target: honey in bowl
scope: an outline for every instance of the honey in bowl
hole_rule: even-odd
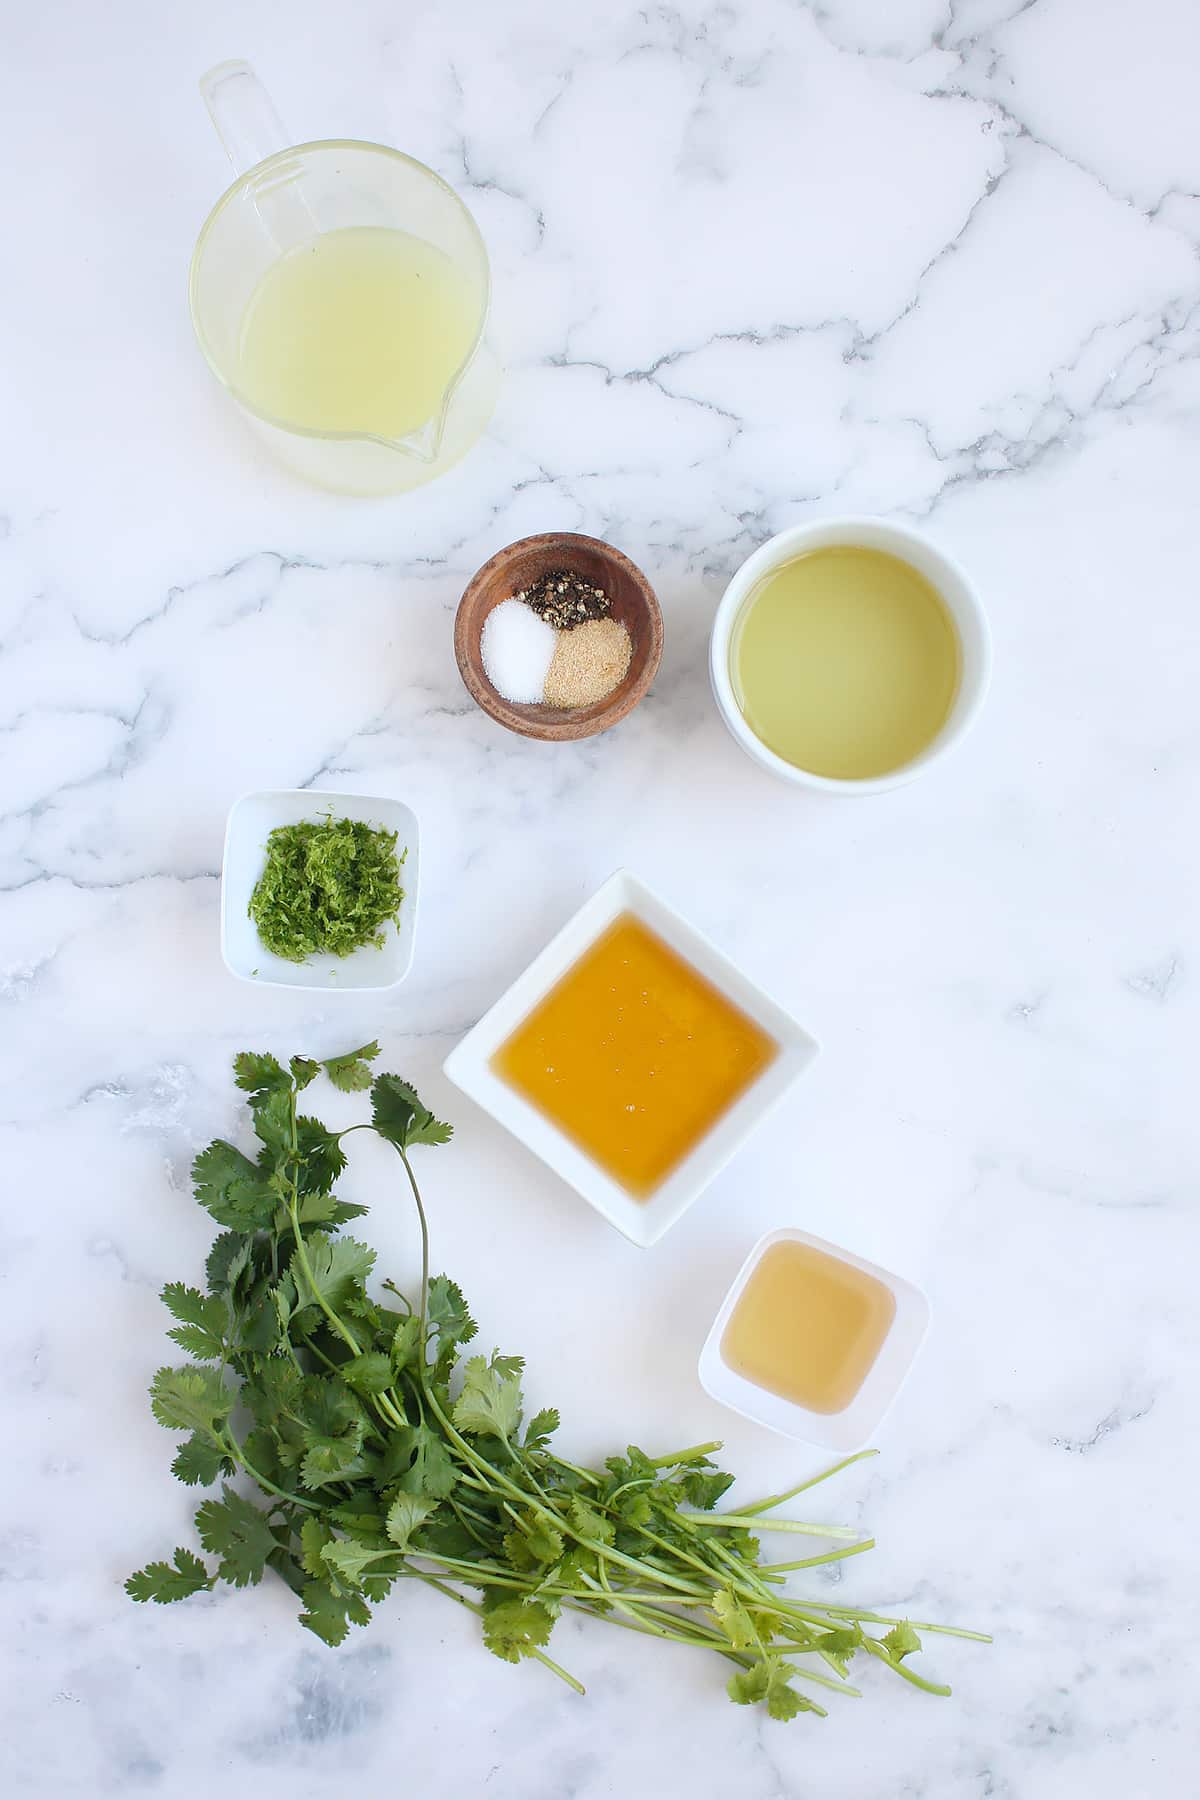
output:
[[[772,570],[750,593],[735,626],[730,647],[729,673],[738,707],[756,736],[779,757],[812,775],[843,780],[875,779],[904,767],[927,749],[945,726],[959,689],[961,657],[957,628],[938,590],[906,560],[886,552],[848,544],[810,550]]]
[[[792,1239],[770,1244],[753,1269],[727,1323],[720,1345],[722,1359],[731,1370],[770,1392],[817,1414],[843,1412],[855,1398],[882,1348],[896,1314],[893,1290],[872,1274],[815,1246]]]
[[[779,1053],[776,1041],[635,915],[621,914],[576,961],[493,1055],[492,1070],[541,1112],[635,1199],[647,1201]]]

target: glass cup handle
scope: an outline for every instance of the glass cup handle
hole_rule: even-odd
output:
[[[233,60],[217,65],[200,78],[200,91],[215,129],[238,176],[243,176],[293,144],[266,90],[247,61]],[[300,162],[283,162],[247,185],[265,232],[282,251],[317,234],[321,229],[305,193]]]
[[[249,64],[239,59],[218,64],[200,78],[200,90],[214,127],[228,155],[236,174],[240,176],[268,157],[288,147],[291,141],[266,90]]]

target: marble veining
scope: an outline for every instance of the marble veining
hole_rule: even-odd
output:
[[[1200,12],[1181,0],[685,0],[684,5],[381,0],[171,9],[133,0],[111,9],[20,7],[4,22],[0,117],[8,179],[0,500],[0,1321],[0,1647],[0,1785],[6,1795],[334,1800],[367,1785],[459,1800],[725,1800],[1176,1800],[1195,1791],[1194,1534],[1200,869],[1195,520],[1200,481]],[[120,1591],[128,1570],[187,1537],[190,1506],[143,1393],[166,1348],[160,1284],[198,1274],[208,1236],[187,1189],[195,1149],[238,1126],[228,1060],[243,1045],[331,1052],[373,1036],[459,1130],[427,1172],[437,1259],[463,1282],[489,1342],[527,1354],[531,1403],[560,1405],[575,1455],[721,1436],[748,1486],[777,1487],[821,1460],[722,1412],[697,1387],[694,1358],[728,1279],[758,1231],[795,1222],[915,1276],[932,1295],[935,1333],[869,1464],[821,1498],[822,1515],[872,1529],[879,1550],[822,1574],[844,1594],[995,1631],[995,1648],[934,1644],[928,1662],[956,1688],[944,1704],[867,1675],[865,1700],[786,1729],[725,1704],[717,1668],[567,1619],[555,1652],[589,1687],[586,1701],[481,1652],[471,1623],[434,1595],[406,1595],[338,1654],[300,1633],[281,1586],[135,1610]],[[398,143],[446,175],[474,209],[494,262],[494,333],[509,371],[491,431],[460,469],[413,498],[360,504],[306,491],[260,456],[194,351],[184,297],[190,244],[228,174],[195,89],[204,68],[239,54],[255,61],[296,137],[351,135]],[[663,890],[803,1020],[825,1047],[811,1078],[655,1253],[634,1252],[442,1081],[442,1056],[583,897],[620,863]],[[727,738],[707,693],[706,631],[727,576],[757,543],[789,522],[862,509],[919,521],[975,573],[996,629],[997,682],[975,736],[935,776],[878,800],[833,805],[772,783]],[[224,816],[239,792],[278,785],[397,794],[421,816],[424,897],[414,973],[383,1004],[236,985],[218,960],[217,892]],[[550,527],[609,536],[647,571],[664,605],[667,650],[653,695],[611,738],[552,748],[509,738],[471,707],[453,665],[450,621],[465,579],[502,543]],[[387,1272],[411,1280],[417,1253],[406,1213],[374,1164],[347,1173]]]

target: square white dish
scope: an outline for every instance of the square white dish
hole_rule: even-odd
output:
[[[710,1396],[743,1416],[776,1432],[839,1452],[849,1452],[862,1447],[881,1422],[908,1375],[929,1327],[930,1309],[926,1295],[912,1283],[844,1249],[796,1228],[781,1228],[765,1234],[752,1249],[726,1295],[701,1352],[698,1366],[701,1383]],[[814,1412],[766,1389],[732,1369],[723,1357],[721,1345],[727,1324],[755,1268],[767,1250],[783,1240],[805,1244],[870,1275],[887,1287],[895,1299],[895,1312],[886,1337],[859,1390],[846,1408],[833,1414]]]
[[[275,790],[246,794],[232,806],[227,822],[221,884],[221,949],[227,968],[241,980],[319,991],[379,991],[396,986],[409,973],[414,951],[419,878],[419,830],[416,815],[406,803],[388,798],[299,790]],[[343,958],[322,953],[298,964],[277,957],[264,946],[248,913],[250,898],[265,865],[267,836],[278,826],[329,817],[354,819],[397,834],[396,855],[403,856],[401,880],[405,895],[397,920],[387,923],[382,947],[367,946]]]
[[[752,1130],[790,1088],[819,1051],[815,1040],[659,897],[625,871],[618,871],[592,896],[448,1056],[443,1069],[449,1079],[516,1136],[632,1242],[645,1248],[656,1242],[718,1174]],[[654,1192],[645,1200],[636,1199],[549,1119],[493,1071],[490,1060],[531,1010],[618,915],[629,912],[643,922],[776,1040],[779,1053]]]

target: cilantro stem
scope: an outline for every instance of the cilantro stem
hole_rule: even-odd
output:
[[[428,1223],[418,1184],[405,1148],[399,1143],[394,1144],[403,1163],[409,1182],[416,1207],[420,1228],[422,1251],[422,1265],[419,1314],[420,1328],[419,1343],[424,1346],[427,1328],[430,1261],[430,1249]]]
[[[635,1528],[664,1552],[672,1562],[682,1561],[697,1569],[709,1582],[719,1585],[721,1578],[711,1565],[702,1561],[679,1545],[673,1545],[660,1537],[644,1524]],[[727,1583],[741,1595],[757,1599],[762,1597],[749,1582],[750,1570],[747,1568],[739,1574],[734,1574]],[[660,1579],[675,1584],[672,1577],[660,1569]],[[620,1553],[606,1546],[607,1552],[620,1560]],[[692,1515],[679,1515],[690,1524],[695,1522]]]
[[[770,1571],[780,1574],[820,1566],[860,1554],[875,1547],[875,1538],[866,1538],[858,1542],[820,1555],[788,1562],[778,1562],[760,1566],[763,1571]]]
[[[487,1549],[487,1541],[471,1522],[470,1509],[467,1509],[451,1495],[448,1503],[465,1531],[483,1549]],[[479,1514],[474,1514],[475,1519],[479,1519]]]
[[[413,1553],[444,1568],[453,1578],[481,1588],[499,1587],[524,1593],[533,1597],[542,1593],[561,1600],[577,1600],[584,1603],[580,1610],[595,1611],[594,1605],[587,1605],[599,1591],[601,1597],[658,1606],[677,1604],[682,1606],[707,1607],[712,1596],[688,1596],[605,1587],[600,1591],[584,1573],[580,1578],[586,1585],[581,1587],[555,1582],[546,1584],[534,1575],[522,1576],[494,1562],[475,1562],[428,1550],[415,1549]],[[720,1640],[718,1634],[698,1625],[715,1642]]]
[[[697,1513],[686,1515],[689,1524],[694,1527],[719,1529],[744,1527],[757,1530],[798,1534],[838,1539],[857,1539],[860,1535],[855,1528],[809,1523],[790,1520],[769,1520],[743,1513],[729,1513],[711,1514]]]
[[[911,1684],[924,1691],[940,1697],[950,1697],[952,1690],[948,1685],[934,1683],[916,1673],[900,1660],[891,1656],[878,1642],[864,1633],[862,1639],[862,1648],[869,1654],[874,1656]]]
[[[773,1604],[776,1597],[760,1573],[757,1565],[735,1555],[718,1540],[707,1540],[705,1545],[730,1572],[739,1581],[751,1588],[764,1604]]]
[[[625,1595],[619,1591],[613,1591],[606,1585],[596,1590],[598,1597],[629,1619],[636,1622],[636,1628],[647,1634],[679,1643],[704,1648],[713,1648],[713,1640],[695,1633],[678,1629],[678,1621],[670,1626],[660,1623],[627,1600]],[[594,1605],[579,1610],[595,1611]]]
[[[603,1486],[602,1479],[592,1471],[570,1462],[552,1452],[546,1452],[548,1459],[558,1466],[586,1481],[589,1486],[596,1487]]]
[[[860,1461],[873,1457],[879,1453],[874,1448],[867,1448],[848,1456],[817,1474],[780,1493],[766,1497],[756,1502],[737,1508],[741,1517],[754,1516],[773,1508],[820,1484]]]
[[[909,1624],[917,1631],[930,1632],[988,1644],[993,1642],[991,1635],[967,1629],[877,1613],[871,1610],[834,1605],[818,1601],[804,1601],[805,1607],[838,1617],[851,1618],[863,1623],[884,1624],[890,1626]],[[814,1623],[823,1624],[827,1622],[820,1618],[814,1618]]]
[[[684,1450],[648,1460],[649,1467],[655,1470],[687,1465],[721,1450],[722,1446],[720,1441],[710,1441],[705,1443],[692,1446]]]

